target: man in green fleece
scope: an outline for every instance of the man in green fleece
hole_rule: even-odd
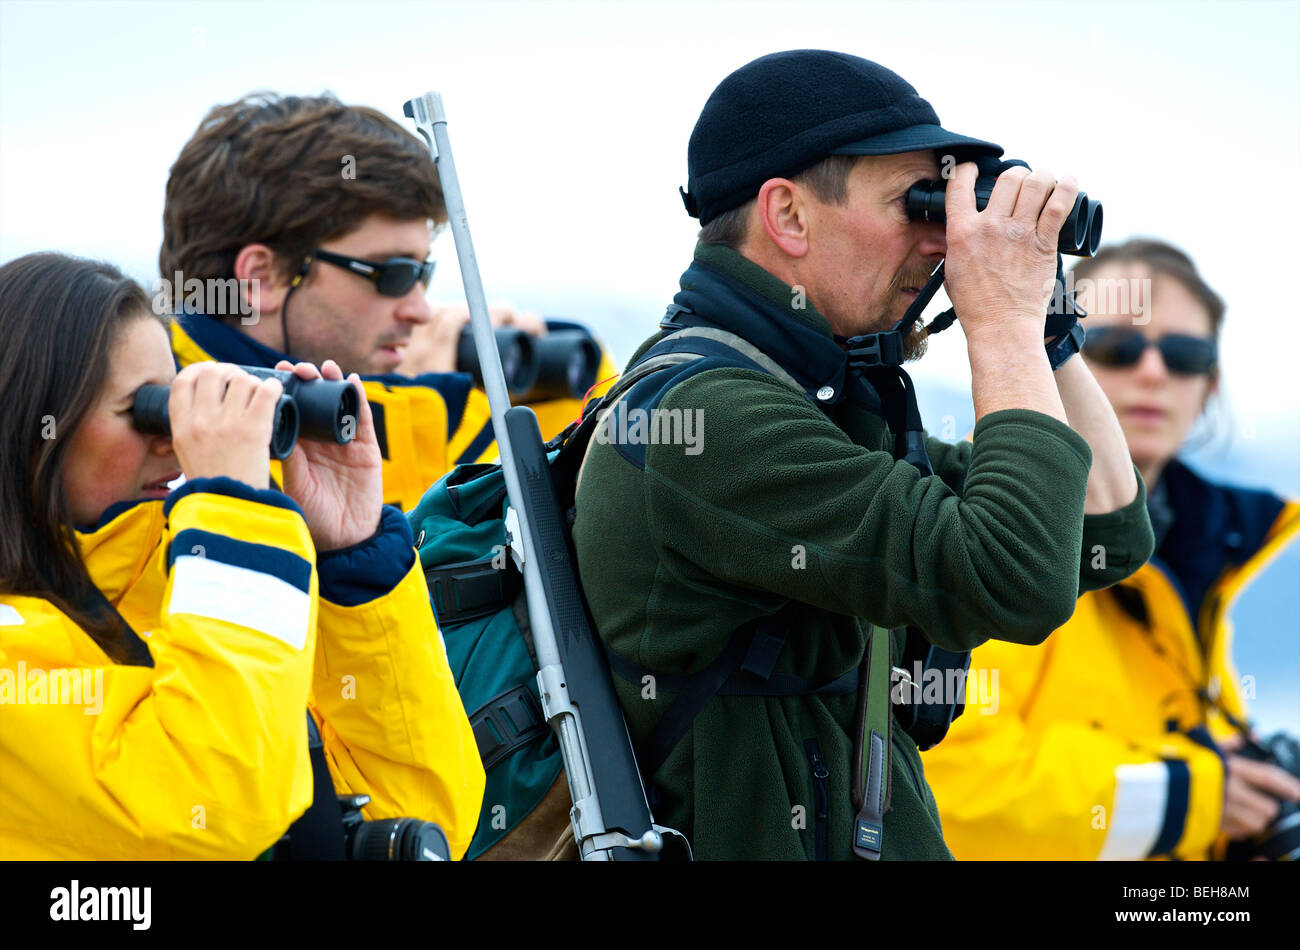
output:
[[[949,162],[946,226],[908,220],[904,196],[919,179],[939,179],[941,156],[1001,155],[1000,147],[943,130],[933,109],[901,77],[866,59],[828,51],[799,50],[762,57],[729,76],[710,97],[690,139],[687,210],[705,226],[664,331],[646,342],[631,361],[676,333],[686,356],[634,386],[598,430],[581,473],[574,536],[583,581],[660,823],[683,830],[700,859],[950,859],[917,750],[889,707],[890,663],[900,663],[906,626],[947,651],[966,651],[991,638],[1037,645],[1071,616],[1079,592],[1111,585],[1145,562],[1153,545],[1144,494],[1113,412],[1077,352],[1078,335],[1045,341],[1045,316],[1057,262],[1057,235],[1078,193],[1075,181],[1017,167],[1001,174],[986,210],[976,213],[974,164]],[[894,441],[917,415],[898,410],[907,374],[861,356],[859,336],[890,330],[903,318],[941,259],[948,292],[968,340],[976,423],[972,442],[952,446],[930,438]],[[691,439],[663,439],[656,417],[697,421]],[[923,349],[913,331],[900,349],[915,357]]]

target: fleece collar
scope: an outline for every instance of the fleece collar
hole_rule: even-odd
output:
[[[802,386],[816,404],[829,408],[847,400],[879,415],[882,401],[874,388],[860,373],[850,371],[847,353],[836,343],[829,322],[796,290],[730,248],[699,243],[694,260],[681,277],[681,290],[673,301],[702,319],[747,340],[779,364]]]

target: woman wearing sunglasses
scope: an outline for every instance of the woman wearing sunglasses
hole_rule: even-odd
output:
[[[259,380],[228,364],[205,362],[175,372],[165,319],[155,316],[143,289],[109,265],[53,254],[33,254],[0,266],[0,445],[0,716],[0,858],[254,858],[275,843],[314,799],[306,711],[312,716],[334,788],[371,797],[365,818],[418,817],[441,824],[459,857],[477,822],[484,778],[473,736],[447,666],[405,517],[381,504],[380,457],[368,404],[361,399],[355,439],[347,445],[301,442],[283,465],[284,492],[269,484],[268,446],[280,382]],[[133,426],[134,393],[145,383],[170,386],[171,436],[144,434]],[[338,836],[331,844],[291,834],[294,855],[342,847],[342,822],[331,794]],[[338,366],[280,365],[304,378],[343,378]]]
[[[1183,252],[1157,241],[1133,240],[1080,262],[1072,272],[1088,317],[1084,355],[1122,425],[1131,454],[1146,483],[1157,550],[1151,561],[1118,586],[1081,596],[1074,617],[1042,646],[1030,649],[993,640],[972,654],[971,675],[985,690],[967,689],[967,708],[943,742],[925,755],[925,767],[939,805],[946,840],[957,858],[1029,858],[1114,859],[1222,857],[1228,840],[1246,840],[1268,828],[1283,801],[1300,801],[1300,782],[1280,769],[1236,755],[1247,713],[1232,655],[1228,612],[1235,597],[1300,531],[1300,506],[1268,492],[1214,484],[1175,457],[1219,385],[1218,344],[1225,307]],[[1084,551],[1083,558],[1105,558],[1106,551]]]

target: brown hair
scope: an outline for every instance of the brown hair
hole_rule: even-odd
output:
[[[1120,244],[1102,247],[1092,259],[1080,259],[1071,271],[1076,279],[1093,278],[1098,271],[1108,266],[1120,264],[1141,264],[1150,270],[1153,276],[1163,276],[1179,281],[1209,312],[1214,339],[1219,338],[1226,309],[1224,301],[1201,277],[1194,263],[1186,253],[1170,244],[1157,240],[1145,238],[1134,238]]]
[[[809,188],[820,201],[837,205],[843,204],[847,196],[847,181],[858,156],[830,155],[816,164],[791,177],[791,181]],[[723,245],[738,251],[745,241],[747,234],[747,219],[755,199],[751,199],[738,207],[722,213],[700,229],[698,238],[702,243]]]
[[[209,111],[172,166],[167,184],[159,265],[162,276],[170,281],[175,272],[204,281],[234,278],[234,262],[241,247],[262,242],[276,252],[281,273],[288,277],[319,244],[353,231],[371,214],[381,213],[400,220],[424,218],[443,224],[447,216],[438,174],[425,143],[391,119],[372,108],[344,105],[330,93],[319,97],[284,97],[261,91]]]
[[[116,627],[85,608],[93,586],[74,538],[75,527],[62,481],[71,437],[94,404],[107,380],[112,347],[127,324],[141,318],[167,319],[153,315],[145,289],[109,264],[52,253],[35,253],[0,266],[0,366],[0,397],[6,410],[0,414],[0,525],[0,592],[48,598],[77,623],[115,660],[124,658]]]

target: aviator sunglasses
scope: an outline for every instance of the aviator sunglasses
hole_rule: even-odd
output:
[[[375,262],[317,249],[304,265],[304,271],[312,258],[334,265],[370,280],[382,296],[397,298],[404,296],[419,282],[427,289],[434,273],[435,261],[419,261],[411,258],[395,257],[383,262]]]
[[[1156,346],[1169,372],[1181,375],[1195,375],[1209,373],[1217,363],[1217,348],[1215,340],[1180,334],[1166,334],[1157,341],[1149,341],[1139,330],[1123,327],[1089,327],[1082,351],[1092,361],[1104,366],[1129,367],[1136,365],[1148,346]]]

